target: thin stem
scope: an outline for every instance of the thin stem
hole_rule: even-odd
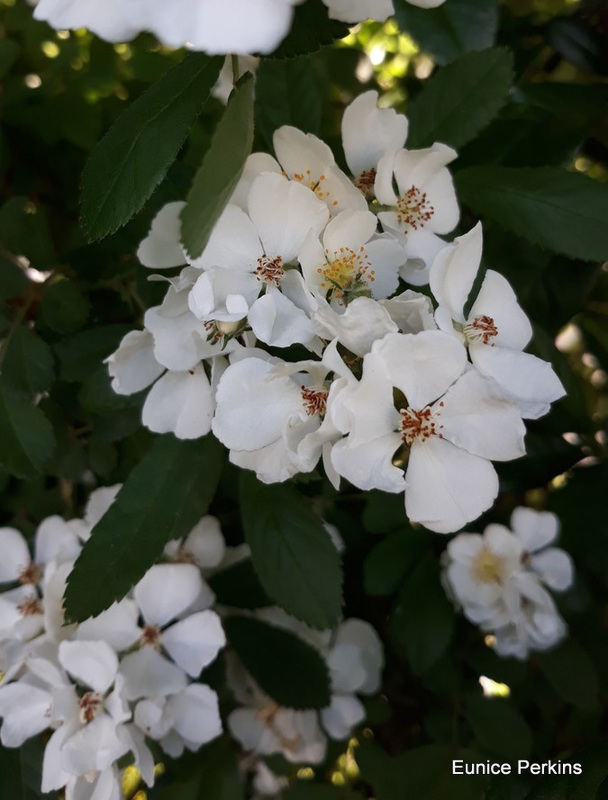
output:
[[[231,55],[231,63],[233,75],[233,85],[237,85],[236,84],[240,77],[240,70],[238,56],[236,55]]]

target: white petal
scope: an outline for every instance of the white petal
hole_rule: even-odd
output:
[[[270,378],[271,364],[259,358],[247,358],[242,361],[232,364],[221,378],[216,395],[217,409],[212,426],[214,433],[221,442],[231,449],[252,451],[271,444],[280,438],[287,420],[293,416],[305,415],[301,391],[292,379],[287,377]]]
[[[548,410],[547,405],[564,396],[565,392],[563,385],[556,375],[550,363],[530,354],[497,346],[491,347],[481,344],[470,345],[469,351],[474,364],[480,372],[493,378],[507,397],[516,401],[520,406],[521,413],[527,418],[535,418]],[[530,410],[530,403],[533,408],[540,405],[540,413],[536,414]]]
[[[406,511],[408,518],[438,533],[454,532],[478,517],[491,506],[498,493],[498,479],[492,464],[488,461],[458,448],[444,439],[432,436],[422,444],[416,444],[411,448],[406,477]]]
[[[287,448],[282,438],[271,444],[251,452],[230,450],[230,462],[241,468],[254,471],[259,480],[266,483],[284,482],[299,472],[299,465],[294,453]]]
[[[257,176],[264,172],[268,172],[281,173],[281,168],[277,161],[268,153],[253,153],[247,158],[243,172],[230,200],[230,204],[238,206],[245,211],[247,207],[247,199],[251,185]],[[232,78],[230,81],[230,92],[233,87]],[[227,57],[226,61],[227,63],[231,60]]]
[[[356,23],[371,19],[383,22],[394,13],[393,3],[392,0],[324,0],[329,9],[329,17],[349,23]]]
[[[378,93],[374,91],[369,91],[360,95],[345,109],[342,120],[342,140],[347,163],[353,175],[358,176],[363,172],[377,167],[378,162],[385,152],[400,149],[405,143],[408,130],[408,122],[406,117],[397,113],[392,109],[377,109]],[[385,5],[388,7],[393,6],[391,0],[386,0]],[[348,6],[352,8],[352,0],[347,0]]]
[[[376,216],[367,210],[345,210],[333,218],[323,233],[323,244],[325,249],[337,257],[341,248],[348,248],[357,252],[361,246],[366,244],[375,233],[377,225]]]
[[[152,222],[151,229],[148,235],[141,243],[137,252],[137,256],[141,264],[149,268],[158,269],[182,266],[186,261],[181,245],[181,226],[180,215],[186,204],[182,202],[172,202],[167,204],[157,213]]]
[[[401,390],[407,398],[409,406],[415,409],[421,409],[441,396],[462,373],[466,362],[466,351],[458,341],[442,331],[424,331],[418,334],[390,334],[374,344],[372,350],[385,364],[391,376],[392,384]]]
[[[106,770],[116,761],[128,751],[128,747],[118,736],[115,723],[106,714],[102,714],[83,727],[65,742],[61,752],[62,756],[62,767],[73,774],[83,776],[91,772]]]
[[[118,0],[112,0],[102,5],[96,0],[50,0],[41,0],[36,7],[34,14],[36,19],[47,21],[57,29],[78,29],[86,27],[106,41],[121,42],[131,39],[139,32],[140,28],[130,23],[122,11],[123,4]]]
[[[226,545],[219,522],[214,516],[206,515],[192,529],[183,542],[183,549],[193,557],[197,566],[206,569],[217,567],[223,559],[226,551]]]
[[[120,666],[120,673],[124,679],[124,697],[131,701],[144,697],[160,698],[178,692],[186,686],[187,680],[185,672],[150,647],[143,647],[142,649],[126,656],[122,660]]]
[[[169,698],[167,704],[169,712],[173,718],[173,726],[178,733],[191,743],[195,744],[197,747],[210,741],[222,733],[222,725],[219,713],[217,694],[208,686],[201,684],[192,684],[183,691]]]
[[[391,319],[389,309],[369,297],[358,297],[348,304],[344,313],[340,314],[324,301],[320,302],[318,309],[313,316],[313,324],[317,335],[328,340],[336,338],[349,350],[356,355],[363,356],[369,352],[374,342],[388,333],[397,332],[398,325]]]
[[[557,548],[548,548],[539,553],[534,554],[530,559],[530,566],[533,570],[549,588],[559,592],[564,591],[572,585],[574,577],[574,569],[572,560],[566,552]]]
[[[148,386],[162,374],[164,367],[157,362],[154,356],[154,340],[151,334],[145,331],[130,331],[122,340],[118,349],[106,359],[109,373],[112,379],[112,388],[117,394],[128,395],[138,392]]]
[[[403,471],[392,464],[392,459],[401,442],[400,435],[393,433],[373,440],[368,443],[353,447],[348,445],[348,440],[341,440],[334,445],[331,452],[331,463],[338,474],[345,478],[354,485],[364,490],[377,489],[391,493],[398,493],[404,490],[405,484]]]
[[[20,747],[26,740],[35,736],[44,730],[49,726],[49,716],[51,701],[51,695],[42,689],[28,684],[17,682],[0,688],[0,715],[3,719],[0,740],[3,746],[10,748]]]
[[[326,205],[317,198],[314,193],[298,182],[288,181],[281,175],[270,173],[263,173],[253,181],[248,198],[248,206],[249,216],[257,228],[266,256],[273,257],[280,256],[286,264],[295,260],[309,232],[318,235],[328,223],[329,215]]]
[[[531,553],[540,550],[556,540],[559,528],[559,518],[551,512],[543,512],[524,507],[518,507],[512,512],[510,523],[514,533],[520,541],[524,550]]]
[[[198,568],[191,564],[159,564],[152,566],[134,589],[134,596],[146,623],[163,626],[180,616],[194,604],[204,590],[204,584]]]
[[[96,488],[90,495],[85,509],[84,520],[90,528],[94,527],[109,510],[122,486],[121,484],[116,484],[112,486]]]
[[[63,641],[59,646],[59,660],[64,669],[74,678],[81,683],[97,692],[104,694],[114,682],[118,668],[118,659],[114,650],[105,641]]]
[[[464,322],[463,310],[480,267],[483,247],[483,234],[480,222],[473,229],[466,234],[456,238],[452,244],[440,250],[433,262],[430,272],[430,288],[439,305],[449,310],[452,319],[460,323]]]
[[[345,694],[347,695],[333,695],[330,706],[324,708],[321,712],[321,720],[324,728],[333,740],[341,740],[350,736],[354,727],[362,722],[365,718],[366,714],[365,709],[360,700],[353,695]]]
[[[199,259],[191,262],[201,269],[208,269],[218,267],[239,271],[252,271],[263,252],[255,225],[242,209],[234,205],[228,205],[215,225],[205,249]]]
[[[383,648],[379,637],[375,630],[369,623],[357,618],[351,618],[340,624],[336,634],[335,642],[339,644],[350,644],[356,648],[365,669],[365,678],[361,685],[355,691],[366,694],[374,694],[380,687],[381,674],[384,664]]]
[[[196,439],[210,432],[213,413],[213,400],[210,383],[201,364],[187,372],[168,372],[153,386],[146,399],[142,412],[142,423],[152,431],[158,433],[174,433],[178,439]]]
[[[21,572],[30,565],[31,559],[29,548],[22,534],[13,528],[0,528],[0,551],[2,554],[0,561],[0,583],[11,582],[17,580]]]
[[[78,640],[99,640],[107,642],[116,652],[121,652],[130,648],[139,638],[141,633],[137,624],[138,612],[136,604],[131,600],[125,599],[114,604],[96,617],[86,620],[79,625],[76,633]]]
[[[443,436],[457,446],[471,453],[492,460],[506,461],[525,455],[524,437],[526,430],[519,411],[516,405],[499,394],[495,384],[474,370],[470,370],[459,378],[435,407],[438,411]]]
[[[529,319],[519,305],[515,293],[507,280],[500,274],[492,270],[488,270],[485,276],[478,295],[469,313],[469,320],[473,321],[476,317],[489,316],[493,321],[499,333],[490,341],[492,345],[521,350],[527,345],[532,335],[532,329]]]
[[[129,750],[134,756],[135,765],[140,771],[144,782],[150,787],[153,785],[155,776],[154,772],[155,768],[155,760],[150,748],[146,745],[145,738],[135,724],[121,726],[118,733],[123,742],[128,746]]]
[[[277,289],[271,289],[264,295],[254,302],[249,311],[248,319],[254,333],[260,341],[275,347],[287,347],[296,343],[306,344],[314,337],[314,331],[312,323],[305,313],[295,305]]]
[[[36,532],[35,541],[35,564],[46,564],[53,560],[61,561],[74,560],[80,554],[81,546],[78,537],[62,518],[56,515],[47,518],[41,523]]]
[[[189,675],[194,678],[198,677],[202,669],[211,663],[216,657],[220,649],[225,646],[226,638],[218,615],[214,611],[206,610],[192,615],[176,623],[162,633],[162,643],[164,648],[175,662],[179,666]]]

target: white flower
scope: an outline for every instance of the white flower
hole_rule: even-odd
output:
[[[378,163],[385,154],[401,149],[405,143],[408,131],[408,121],[406,117],[396,113],[394,109],[377,109],[378,93],[374,91],[369,91],[360,95],[345,109],[342,121],[342,140],[346,161],[355,179],[355,185],[368,197],[374,197],[374,186]],[[352,5],[351,0],[346,0],[347,4]]]
[[[329,17],[349,23],[355,23],[371,19],[383,22],[394,13],[393,0],[322,0],[329,8]]]
[[[524,417],[536,418],[548,412],[551,403],[564,395],[564,389],[549,363],[530,354],[522,352],[531,339],[532,328],[511,287],[504,277],[493,270],[487,270],[480,289],[467,315],[464,308],[480,268],[483,241],[481,224],[474,228],[438,254],[432,266],[430,276],[431,289],[439,304],[436,315],[439,327],[458,336],[468,347],[472,362],[480,372],[493,378],[506,396],[517,402]]]
[[[159,269],[183,266],[187,262],[180,243],[181,239],[181,226],[180,215],[186,204],[182,202],[172,202],[167,204],[157,213],[152,222],[150,232],[140,245],[137,252],[137,256],[141,264],[148,268]]]
[[[326,298],[335,309],[345,308],[354,298],[363,296],[378,299],[388,298],[397,289],[399,281],[398,272],[404,261],[403,251],[394,240],[376,236],[377,219],[371,212],[347,210],[340,213],[328,224],[323,234],[321,243],[316,235],[309,235],[300,254],[300,261],[307,286],[315,293]]]
[[[389,334],[373,345],[372,350],[364,359],[363,377],[357,386],[347,388],[340,399],[350,419],[344,432],[349,436],[333,446],[331,460],[337,472],[362,489],[377,488],[391,493],[406,490],[405,501],[407,516],[432,530],[445,533],[457,530],[489,507],[498,493],[498,480],[490,460],[510,460],[523,454],[524,427],[516,407],[497,393],[492,383],[473,370],[465,371],[466,352],[456,340],[440,331],[425,331],[418,334]],[[393,464],[394,455],[405,445],[408,455],[406,475]],[[397,411],[393,401],[393,388],[401,390],[408,404]]]
[[[553,514],[520,507],[515,509],[511,518],[512,531],[502,525],[492,524],[486,527],[483,535],[464,533],[457,536],[449,544],[444,557],[443,579],[448,592],[469,620],[495,636],[497,654],[525,659],[530,650],[545,650],[555,645],[566,634],[566,627],[546,586],[561,592],[572,586],[573,568],[569,555],[556,547],[546,547],[556,539],[559,521]]]
[[[118,349],[105,360],[112,382],[112,388],[117,394],[128,395],[136,393],[148,387],[166,370],[154,357],[154,339],[148,330],[138,331],[134,330],[127,333],[121,342]]]
[[[213,570],[222,563],[226,553],[226,545],[219,522],[214,516],[205,516],[198,522],[183,540],[172,540],[165,548],[164,552],[167,557],[175,561],[195,564],[202,570]]]
[[[391,210],[379,212],[378,216],[385,230],[394,233],[404,246],[407,257],[416,263],[402,274],[406,280],[415,275],[415,265],[428,267],[443,244],[437,235],[448,234],[456,225],[459,218],[459,209],[452,178],[446,166],[458,155],[454,150],[443,144],[436,143],[430,148],[419,150],[402,150],[388,153],[379,161],[375,183],[375,191],[378,201]],[[394,180],[398,188],[398,194],[393,185]],[[420,276],[417,282],[421,283],[425,280]],[[405,238],[400,239],[399,234],[405,234]]]
[[[155,34],[161,42],[172,47],[181,47],[187,44],[194,49],[214,53],[268,53],[273,51],[288,32],[293,14],[293,6],[302,0],[175,0],[169,4],[162,0],[130,0],[126,3],[115,0],[39,0],[34,17],[47,21],[57,29],[75,29],[87,27],[106,40],[118,42],[133,39],[140,31],[149,31]]]
[[[218,615],[209,608],[215,597],[203,580],[197,567],[192,564],[161,564],[152,567],[134,588],[134,598],[142,615],[144,624],[140,632],[140,648],[121,659],[120,672],[124,679],[124,694],[129,701],[145,697],[163,697],[180,691],[187,686],[186,674],[197,678],[202,669],[213,661],[225,643],[225,636]],[[167,653],[171,660],[160,653],[161,648]],[[125,625],[131,627],[131,621],[125,618]]]

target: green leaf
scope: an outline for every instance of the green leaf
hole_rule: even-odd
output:
[[[570,638],[559,646],[548,652],[538,654],[537,659],[541,669],[547,679],[554,689],[565,701],[582,709],[592,709],[596,707],[598,700],[598,675],[593,663],[588,655],[577,642]]]
[[[404,647],[412,669],[418,675],[425,673],[437,662],[446,651],[454,634],[455,618],[453,609],[440,583],[439,566],[434,555],[428,554],[408,577],[400,593],[399,602],[392,619],[392,631],[396,641]]]
[[[456,173],[456,184],[459,196],[474,212],[499,224],[540,247],[586,261],[602,261],[608,258],[608,186],[582,175],[550,167],[525,169],[491,166],[466,169]]]
[[[29,478],[40,473],[53,452],[55,441],[52,428],[42,411],[31,403],[27,395],[11,386],[3,376],[0,381],[0,465],[16,477]]]
[[[9,260],[0,255],[0,301],[17,297],[25,292],[28,287],[29,283],[28,279],[23,271],[17,266]]]
[[[18,749],[7,749],[0,747],[0,797],[7,800],[55,800],[59,795],[55,792],[43,794],[41,790],[42,766],[44,748],[41,737],[36,737],[28,740]]]
[[[604,739],[599,742],[594,742],[593,747],[583,752],[577,752],[570,756],[566,761],[580,765],[580,773],[576,774],[546,777],[536,784],[530,794],[526,796],[526,800],[588,800],[593,799],[604,800],[606,787],[604,783],[608,775],[608,742]]]
[[[48,286],[44,292],[40,309],[41,321],[53,331],[63,334],[71,334],[83,327],[89,317],[90,305],[88,299],[76,284],[66,280],[62,280]]]
[[[266,485],[259,483],[249,472],[243,472],[241,478],[241,511],[246,540],[250,547],[253,564],[264,590],[285,611],[315,628],[331,628],[339,621],[342,603],[340,558],[321,522],[294,487],[289,485]]]
[[[207,99],[221,69],[222,59],[197,53],[190,55],[170,70],[133,103],[110,129],[94,150],[83,174],[81,202],[82,225],[90,240],[100,239],[120,228],[140,210],[155,188],[162,180],[175,158]]]
[[[327,665],[317,650],[297,636],[290,632],[257,619],[234,616],[224,619],[224,626],[229,643],[261,689],[280,706],[298,709],[322,709],[330,704],[330,686]]]
[[[487,698],[480,694],[468,696],[465,702],[465,714],[480,747],[494,754],[512,760],[526,757],[531,749],[532,739],[530,730],[524,719],[514,706],[508,700],[501,698]]]
[[[410,129],[407,147],[418,148],[430,146],[435,142],[442,142],[458,149],[475,137],[498,113],[504,104],[513,80],[513,57],[507,49],[495,48],[466,54],[440,71],[427,82],[422,90],[412,103],[409,111]]]
[[[216,596],[218,604],[225,605],[236,608],[255,609],[272,605],[272,601],[267,596],[261,586],[255,573],[250,559],[245,559],[215,574],[208,579],[208,583]]]
[[[50,386],[53,380],[54,368],[54,360],[50,347],[38,336],[28,328],[22,326],[16,329],[6,344],[7,348],[2,371],[3,375],[10,384],[32,395],[36,393],[46,391]]]
[[[2,206],[0,210],[0,241],[14,256],[25,256],[30,262],[32,267],[42,271],[54,268],[57,259],[48,224],[45,216],[38,207],[25,197],[14,197]]]
[[[420,8],[412,5],[406,0],[395,0],[395,17],[402,30],[413,38],[423,50],[431,54],[439,65],[445,65],[467,52],[481,50],[491,47],[495,42],[499,19],[498,8],[498,0],[450,0],[437,8]]]
[[[154,793],[155,800],[244,800],[244,790],[233,742],[224,737],[200,749],[196,754],[196,763],[199,768],[197,772],[184,783],[183,773],[182,761],[178,762],[177,769],[180,782],[173,782],[159,791]]]
[[[100,368],[100,362],[116,350],[123,336],[132,329],[127,325],[112,324],[94,328],[87,329],[58,343],[54,348],[60,362],[60,378],[70,382],[83,380]]]
[[[222,448],[212,436],[190,441],[179,440],[171,435],[157,437],[148,453],[131,473],[110,509],[95,527],[69,578],[66,594],[66,614],[71,620],[80,621],[100,613],[115,601],[121,599],[154,563],[168,541],[185,536],[207,511],[219,479],[222,461]]]
[[[239,180],[253,144],[254,120],[254,79],[248,72],[238,82],[229,100],[227,108],[216,129],[210,146],[196,175],[184,209],[181,215],[183,245],[193,259],[200,256],[215,225]]]
[[[278,48],[269,58],[288,59],[317,52],[323,46],[332,44],[334,40],[342,38],[348,35],[349,29],[346,24],[329,18],[327,6],[320,0],[309,0],[302,5],[298,5],[295,10],[294,19],[289,33]]]
[[[322,103],[317,75],[309,59],[302,58],[284,62],[263,59],[258,69],[256,80],[256,102],[255,106],[256,124],[268,146],[272,147],[274,130],[284,125],[291,125],[305,132],[317,133],[321,121]]]
[[[281,793],[281,800],[363,800],[362,795],[348,788],[319,784],[313,784],[301,781],[288,788]]]
[[[383,539],[367,556],[364,566],[364,583],[366,595],[375,596],[384,596],[393,594],[398,588],[406,574],[420,559],[421,554],[429,542],[429,535],[422,531],[403,526],[403,530],[392,534]]]
[[[395,758],[391,758],[373,742],[363,741],[355,751],[355,756],[364,780],[372,786],[376,800],[442,800],[482,800],[485,796],[485,778],[479,776],[453,775],[453,760],[461,760],[467,763],[475,763],[483,760],[480,755],[471,751],[449,746],[433,745],[411,749]]]

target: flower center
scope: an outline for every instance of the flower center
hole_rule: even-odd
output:
[[[24,567],[20,573],[18,578],[21,584],[26,585],[34,585],[38,583],[41,576],[39,567],[32,562],[25,567]]]
[[[398,222],[415,230],[422,229],[429,220],[434,216],[435,210],[432,204],[428,201],[426,193],[421,191],[418,187],[413,186],[397,200],[397,214]]]
[[[503,559],[495,554],[487,548],[483,547],[472,562],[472,575],[477,582],[484,583],[496,583],[500,584],[502,581]]]
[[[345,305],[356,297],[363,296],[371,297],[371,291],[368,284],[375,281],[375,270],[371,269],[371,263],[362,245],[357,252],[347,247],[342,247],[337,251],[333,251],[333,259],[327,249],[325,253],[328,262],[325,267],[319,267],[317,271],[322,277],[320,287],[337,300],[340,305]]]
[[[101,709],[103,698],[98,692],[87,692],[80,698],[79,705],[80,710],[79,717],[81,723],[83,724],[90,723],[97,716]]]
[[[303,173],[293,173],[293,180],[297,181],[308,187],[316,194],[319,199],[328,204],[335,206],[338,204],[336,200],[330,202],[331,192],[327,190],[325,182],[327,177],[323,174],[322,174],[317,177],[313,175],[310,169],[308,169]]]
[[[142,629],[140,640],[141,645],[146,646],[150,646],[156,648],[160,647],[161,637],[161,631],[159,627],[155,625],[145,625]]]
[[[375,193],[375,187],[376,169],[372,168],[373,169],[365,170],[355,179],[354,184],[356,188],[358,188],[367,199],[373,198]]]
[[[488,316],[481,316],[476,318],[471,322],[465,324],[463,328],[464,335],[469,343],[478,343],[489,344],[491,340],[498,334],[498,330],[492,318]]]
[[[42,613],[42,606],[40,600],[36,597],[29,597],[17,606],[17,610],[23,617],[34,616]]]
[[[427,406],[420,411],[410,408],[400,410],[401,418],[399,429],[403,442],[410,447],[417,441],[424,442],[432,436],[436,435],[443,439],[441,432],[442,427],[437,420],[438,412],[434,414],[431,408]]]
[[[281,256],[271,257],[264,255],[258,259],[258,265],[254,271],[254,273],[260,281],[266,284],[278,286],[283,280],[285,273],[283,267],[283,262]]]
[[[308,415],[312,416],[316,414],[323,415],[325,414],[328,395],[327,390],[302,386],[301,387],[302,399]]]

